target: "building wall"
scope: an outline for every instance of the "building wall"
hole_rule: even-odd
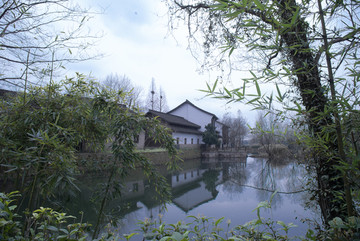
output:
[[[212,122],[212,118],[213,116],[207,113],[205,113],[192,106],[188,104],[186,104],[177,109],[173,111],[171,111],[171,114],[180,116],[191,122],[192,122],[200,126],[201,126],[200,131],[205,131],[205,126],[210,123]]]
[[[186,145],[203,144],[202,139],[202,135],[191,134],[183,133],[179,133],[173,132],[172,135],[174,139],[175,144],[184,145]],[[191,143],[191,138],[194,141],[192,142]],[[186,143],[185,141],[186,138]],[[198,141],[199,139],[199,143]]]

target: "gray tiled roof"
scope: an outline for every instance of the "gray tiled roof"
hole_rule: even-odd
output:
[[[202,134],[201,130],[199,132],[200,126],[187,120],[182,117],[174,115],[156,111],[152,110],[149,110],[147,114],[148,115],[157,116],[162,120],[168,124],[171,129],[175,132],[191,133],[198,134]]]

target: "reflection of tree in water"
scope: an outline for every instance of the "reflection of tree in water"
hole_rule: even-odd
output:
[[[205,171],[202,176],[205,184],[205,188],[212,193],[212,196],[215,197],[217,196],[218,192],[216,189],[216,182],[218,181],[218,177],[220,172],[218,170],[210,169],[206,171]]]
[[[225,190],[230,193],[240,193],[244,190],[244,186],[247,182],[249,176],[249,171],[246,167],[246,162],[233,162],[231,163],[223,163],[222,166],[223,174],[223,178],[225,182],[223,185],[224,190]]]
[[[257,196],[259,200],[269,200],[272,193],[272,191],[277,191],[280,193],[287,193],[287,195],[296,195],[291,192],[296,192],[303,189],[302,181],[302,177],[305,176],[303,168],[302,168],[294,162],[288,163],[282,161],[259,159],[256,161],[258,164],[258,174],[257,174],[254,182],[255,186],[261,189],[257,192]],[[282,205],[283,201],[283,195],[275,195],[272,204],[275,208]],[[298,200],[294,198],[290,199],[295,202],[298,202]]]

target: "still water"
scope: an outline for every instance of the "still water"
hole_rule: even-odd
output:
[[[279,163],[274,163],[262,158],[248,157],[244,159],[212,160],[189,160],[185,162],[182,171],[167,175],[167,179],[172,189],[172,203],[167,205],[167,210],[154,198],[155,193],[150,184],[140,171],[134,173],[126,180],[121,199],[114,199],[109,202],[106,210],[108,220],[116,221],[117,225],[116,231],[121,234],[134,232],[138,228],[137,223],[145,218],[156,219],[161,215],[163,220],[168,223],[175,223],[180,220],[187,222],[192,221],[186,217],[190,215],[196,216],[200,215],[217,218],[225,217],[224,226],[227,220],[231,220],[232,226],[243,224],[257,218],[255,209],[260,202],[269,200],[274,190],[278,191],[273,200],[271,210],[261,210],[261,216],[275,220],[280,220],[286,223],[293,223],[299,226],[290,232],[291,235],[304,235],[309,225],[303,219],[318,219],[319,216],[315,208],[305,208],[305,203],[310,197],[307,192],[298,192],[304,189],[305,178],[307,174],[304,167],[293,162]],[[97,215],[96,194],[99,188],[97,184],[102,182],[100,178],[86,177],[81,180],[81,193],[78,197],[69,199],[66,205],[68,213],[75,215],[80,211],[84,211],[84,222],[95,223]],[[166,170],[160,170],[164,175]]]

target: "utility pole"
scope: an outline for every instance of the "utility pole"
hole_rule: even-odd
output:
[[[161,91],[160,93],[160,112],[162,112],[162,99],[163,97]]]
[[[154,90],[151,91],[152,97],[151,104],[152,108],[151,108],[153,111],[154,107],[154,94],[155,94]]]
[[[152,94],[151,105],[152,108],[150,109],[154,110],[154,99],[155,89],[154,91],[155,82],[154,78],[152,78],[151,93]]]

